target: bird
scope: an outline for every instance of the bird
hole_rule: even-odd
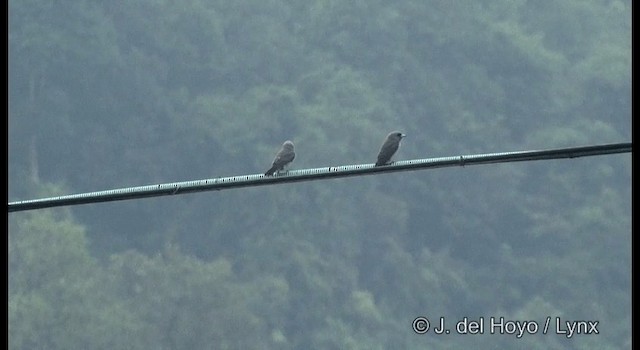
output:
[[[293,141],[288,140],[283,143],[281,149],[277,153],[273,161],[271,168],[265,172],[264,176],[269,176],[274,174],[276,172],[282,170],[287,165],[293,161],[295,157],[294,146]]]
[[[388,164],[392,157],[398,149],[401,141],[406,135],[398,131],[394,131],[389,133],[386,138],[378,154],[377,159],[375,166],[380,166]]]

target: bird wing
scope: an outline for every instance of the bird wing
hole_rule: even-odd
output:
[[[378,155],[378,163],[385,163],[389,161],[394,154],[398,149],[399,145],[399,142],[395,142],[394,140],[390,139],[386,140],[381,149]]]
[[[279,167],[283,166],[287,164],[292,161],[295,157],[295,153],[287,150],[282,149],[276,156],[273,162],[273,165]]]

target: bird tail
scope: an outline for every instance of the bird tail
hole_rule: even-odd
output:
[[[275,166],[273,166],[263,174],[266,176],[270,176],[273,175],[276,170],[277,167]]]

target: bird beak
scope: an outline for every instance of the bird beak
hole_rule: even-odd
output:
[[[403,138],[407,136],[406,134],[401,134],[401,138]]]

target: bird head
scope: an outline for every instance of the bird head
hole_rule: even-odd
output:
[[[294,149],[294,145],[292,141],[288,140],[284,142],[283,147],[284,148],[293,150]]]
[[[406,135],[399,131],[393,131],[387,136],[389,137],[396,138],[394,139],[400,140],[405,137],[406,137]]]

